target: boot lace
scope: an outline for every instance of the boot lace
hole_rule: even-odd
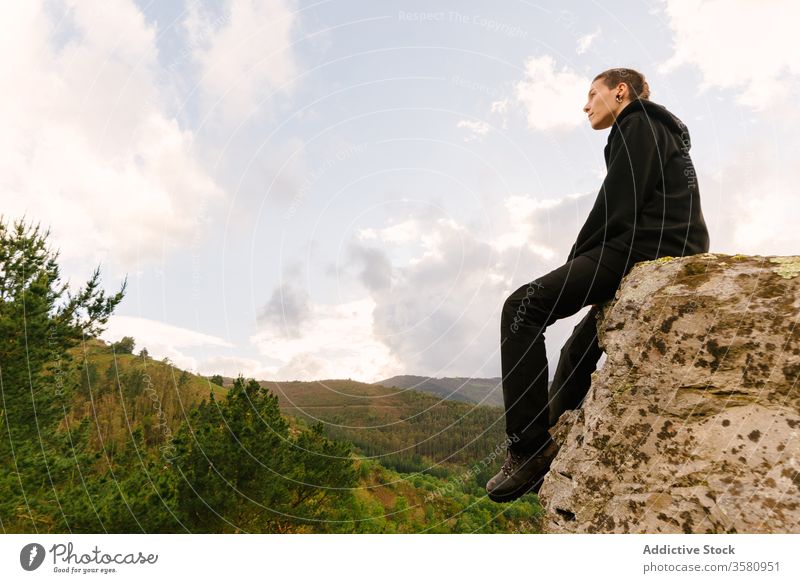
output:
[[[507,477],[512,473],[524,458],[524,456],[517,454],[508,448],[506,460],[501,468],[502,473]]]

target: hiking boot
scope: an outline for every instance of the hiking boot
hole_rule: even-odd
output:
[[[486,483],[486,489],[490,499],[497,502],[508,502],[516,499],[528,492],[533,492],[537,493],[545,476],[548,472],[552,461],[555,457],[560,447],[552,440],[535,454],[526,455],[515,453],[508,446],[506,459],[500,471]]]

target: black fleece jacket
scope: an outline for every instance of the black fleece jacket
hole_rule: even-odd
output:
[[[683,122],[661,105],[647,100],[635,100],[624,108],[613,123],[604,152],[607,174],[593,206],[568,256],[568,261],[579,255],[586,255],[605,265],[618,267],[621,261],[630,267],[637,262],[665,256],[683,256],[706,252],[709,248],[709,236],[701,208],[697,178],[689,153],[691,143],[688,130]]]

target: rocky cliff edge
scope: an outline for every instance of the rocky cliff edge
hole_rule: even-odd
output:
[[[593,374],[591,388],[581,409],[564,413],[552,433],[562,446],[541,488],[544,533],[800,533],[800,261],[800,256],[749,256],[706,253],[682,258],[666,258],[637,264],[622,282],[613,301],[607,303],[598,318],[598,338],[608,357],[602,368]]]

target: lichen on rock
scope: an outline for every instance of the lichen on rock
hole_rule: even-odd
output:
[[[638,263],[623,280],[613,300],[604,305],[598,316],[598,338],[608,357],[603,367],[592,375],[592,384],[580,411],[567,411],[551,431],[561,448],[539,492],[544,506],[543,530],[547,532],[755,533],[800,532],[800,330],[800,257],[768,257],[706,253],[688,257]]]
[[[791,256],[789,257],[774,257],[770,258],[770,262],[779,264],[781,266],[772,270],[783,278],[790,279],[800,275],[800,257]]]

